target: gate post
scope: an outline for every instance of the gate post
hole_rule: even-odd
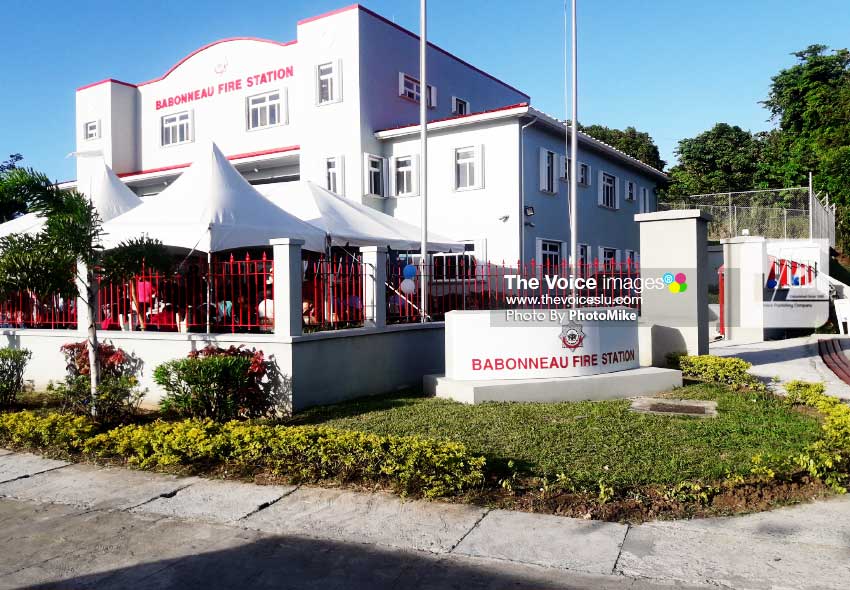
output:
[[[274,305],[274,333],[283,336],[300,336],[302,332],[302,255],[301,248],[305,241],[299,239],[285,238],[269,240],[273,249]]]
[[[387,248],[383,246],[360,247],[362,256],[363,272],[363,286],[364,308],[365,313],[364,322],[365,327],[381,328],[386,326],[387,307],[386,302],[387,260]]]
[[[767,265],[767,259],[765,238],[756,236],[741,236],[721,240],[724,250],[724,308],[725,338],[736,343],[755,343],[764,341],[764,272]]]
[[[708,354],[709,333],[708,283],[706,270],[708,265],[707,224],[713,217],[696,209],[692,210],[674,210],[634,215],[640,227],[640,261],[641,279],[644,285],[641,291],[641,315],[639,325],[641,366],[667,366],[667,355],[671,353],[686,353],[692,355]]]

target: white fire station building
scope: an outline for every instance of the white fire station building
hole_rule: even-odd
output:
[[[418,79],[418,36],[360,5],[354,5],[297,22],[297,40],[282,42],[249,38],[226,39],[209,44],[188,55],[157,79],[135,84],[108,78],[79,88],[76,94],[77,152],[103,154],[105,162],[141,197],[157,194],[177,178],[194,159],[196,143],[212,139],[246,178],[254,184],[312,180],[343,196],[415,224],[420,225],[419,162],[419,101],[426,100],[430,110],[428,167],[429,229],[468,244],[466,252],[486,261],[514,263],[517,259],[557,262],[568,256],[569,234],[564,123],[532,107],[527,94],[432,44],[429,50],[428,88],[422,89]],[[635,256],[639,233],[632,215],[656,209],[656,186],[667,179],[663,173],[587,135],[579,136],[579,254],[582,259],[619,260]],[[91,175],[92,158],[79,158],[76,185],[85,192]]]

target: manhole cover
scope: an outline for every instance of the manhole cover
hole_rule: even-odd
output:
[[[688,400],[674,399],[644,398],[637,398],[632,401],[631,410],[636,412],[663,415],[672,415],[702,417],[713,417],[717,415],[717,401],[711,401]]]
[[[661,403],[655,403],[650,405],[649,410],[654,412],[669,413],[705,414],[706,415],[707,407],[682,404],[681,405],[665,403]]]

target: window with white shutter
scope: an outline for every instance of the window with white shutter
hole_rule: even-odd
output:
[[[540,191],[549,194],[557,194],[558,160],[558,155],[554,152],[541,148],[540,151]]]

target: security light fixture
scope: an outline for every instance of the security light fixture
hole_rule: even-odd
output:
[[[535,210],[533,206],[525,206],[524,210],[525,214],[527,217],[531,217],[535,215]]]

